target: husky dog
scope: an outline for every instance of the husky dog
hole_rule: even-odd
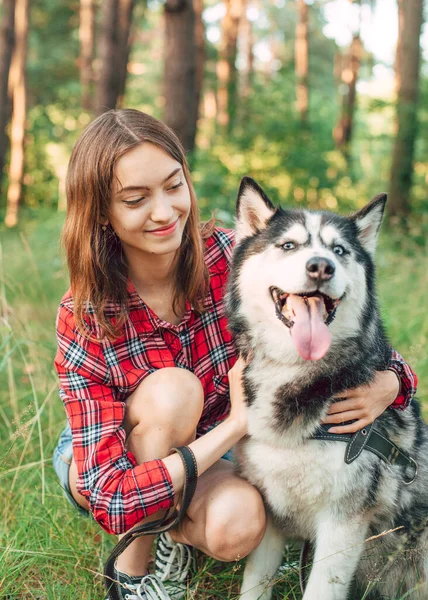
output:
[[[265,537],[247,561],[241,592],[241,600],[270,600],[272,578],[281,562],[286,537],[310,541],[315,549],[313,563],[303,600],[344,600],[348,598],[416,598],[427,599],[428,436],[415,401],[406,411],[388,410],[373,424],[350,437],[346,447],[340,435],[330,436],[320,425],[337,393],[372,382],[376,371],[388,369],[392,353],[380,317],[376,299],[373,257],[387,195],[376,196],[366,207],[348,218],[329,213],[276,209],[255,181],[247,177],[242,180],[237,203],[237,235],[226,299],[229,323],[241,355],[251,357],[242,375],[248,407],[248,435],[235,447],[239,473],[262,491],[269,517]],[[380,448],[368,449],[374,439],[388,448]]]

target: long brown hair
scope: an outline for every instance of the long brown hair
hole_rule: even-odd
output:
[[[129,150],[144,142],[154,143],[181,164],[190,192],[191,206],[181,245],[175,261],[175,291],[173,299],[173,310],[186,299],[201,313],[204,299],[209,288],[209,275],[204,260],[204,240],[211,235],[214,228],[214,218],[206,223],[200,223],[197,202],[183,148],[175,133],[159,120],[137,110],[124,109],[105,112],[89,125],[76,143],[71,156],[66,180],[67,204],[67,214],[62,234],[62,243],[65,249],[70,276],[76,324],[79,330],[85,331],[85,313],[89,310],[94,312],[103,336],[114,339],[120,335],[121,328],[128,315],[128,295],[127,290],[128,268],[120,241],[110,226],[104,231],[102,225],[108,217],[116,161]],[[116,304],[114,319],[109,318],[106,309],[112,303]]]

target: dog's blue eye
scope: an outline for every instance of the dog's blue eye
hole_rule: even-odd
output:
[[[291,250],[295,248],[296,246],[296,244],[295,243],[290,241],[291,242],[285,242],[282,246],[284,250]]]
[[[339,245],[335,245],[333,248],[333,252],[340,256],[342,256],[345,252],[345,250],[343,246]]]

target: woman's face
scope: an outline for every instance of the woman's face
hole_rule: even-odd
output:
[[[116,163],[112,197],[109,215],[109,222],[120,239],[126,255],[130,256],[140,252],[151,254],[165,254],[174,253],[180,246],[185,225],[190,211],[191,201],[190,192],[180,163],[155,144],[144,142],[123,155]]]

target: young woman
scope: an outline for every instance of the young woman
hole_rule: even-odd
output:
[[[55,451],[54,464],[67,498],[83,514],[91,514],[106,532],[120,535],[142,520],[154,519],[179,500],[185,478],[180,457],[169,450],[176,445],[190,445],[197,460],[199,475],[197,490],[187,514],[178,529],[158,539],[154,575],[146,574],[153,537],[140,537],[117,559],[117,579],[129,587],[122,590],[123,598],[183,598],[183,586],[191,561],[191,546],[219,560],[231,561],[248,554],[261,541],[266,523],[263,503],[258,491],[235,474],[227,453],[246,432],[246,410],[241,385],[242,359],[238,359],[227,326],[223,300],[233,242],[233,231],[215,227],[214,221],[199,223],[197,203],[182,147],[173,132],[159,121],[136,110],[107,111],[90,124],[73,149],[67,179],[68,209],[63,235],[72,286],[62,299],[57,318],[58,350],[55,361],[68,422]],[[355,431],[372,421],[388,407],[405,408],[414,393],[416,376],[396,352],[389,371],[380,372],[372,386],[347,392],[346,399],[336,402],[326,422],[339,424],[354,419],[354,423],[336,429],[343,432]],[[162,584],[170,579],[168,592]]]

